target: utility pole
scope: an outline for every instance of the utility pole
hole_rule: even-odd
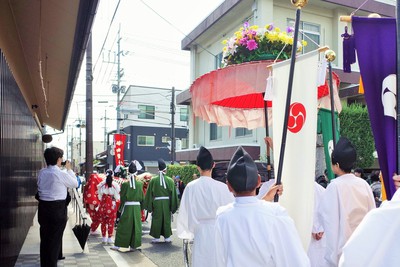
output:
[[[107,109],[105,109],[104,120],[104,151],[108,150],[107,149]]]
[[[90,176],[93,172],[93,110],[93,106],[92,83],[93,79],[92,66],[92,34],[89,37],[86,54],[86,139],[85,160],[86,180],[88,180]]]
[[[118,48],[117,57],[117,126],[116,133],[119,134],[120,132],[120,90],[121,92],[120,83],[121,76],[120,61],[120,52],[121,54],[120,47],[120,40],[121,42],[120,33],[120,28],[119,26],[118,35],[118,39],[117,44]]]
[[[70,159],[69,154],[69,144],[68,146],[69,142],[68,130],[69,126],[67,124],[66,137],[66,159]]]
[[[170,108],[171,118],[171,164],[174,164],[175,160],[176,141],[175,138],[175,124],[174,120],[175,114],[175,89],[176,88],[172,87],[172,96]]]
[[[72,126],[71,129],[71,141],[70,145],[71,149],[71,158],[70,158],[73,163],[73,168],[75,165],[75,160],[73,152],[73,145],[74,147],[73,141],[73,137],[74,139],[73,134],[74,126]]]

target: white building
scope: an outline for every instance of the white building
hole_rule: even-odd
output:
[[[185,105],[176,105],[176,95],[182,91],[170,88],[161,88],[131,85],[128,88],[120,102],[121,121],[120,126],[121,132],[128,135],[127,143],[125,147],[124,159],[128,162],[132,160],[142,160],[147,168],[152,168],[157,167],[157,161],[160,157],[167,162],[173,160],[171,151],[172,147],[171,141],[173,135],[175,138],[175,150],[179,150],[187,148],[188,142],[188,107]],[[175,109],[170,109],[173,104]],[[113,164],[110,160],[108,164]]]
[[[182,40],[182,49],[191,51],[191,80],[193,81],[200,76],[220,67],[222,56],[222,41],[230,37],[247,21],[252,25],[264,26],[271,23],[284,30],[287,26],[292,26],[295,19],[296,7],[288,0],[226,0],[192,31],[187,37]],[[352,101],[360,97],[358,91],[359,74],[356,66],[352,66],[352,73],[344,73],[342,69],[343,62],[342,57],[342,35],[346,24],[351,30],[351,25],[340,21],[340,16],[347,16],[357,10],[356,15],[361,16],[366,16],[371,13],[378,13],[384,16],[395,17],[395,1],[385,0],[366,2],[362,1],[326,0],[315,0],[310,2],[301,10],[300,30],[305,33],[299,35],[299,39],[305,39],[308,43],[304,50],[305,52],[313,50],[320,46],[327,46],[336,52],[337,56],[336,60],[332,63],[334,71],[339,75],[341,82],[340,97]],[[193,119],[192,109],[189,107],[189,146],[192,150],[177,152],[177,160],[195,161],[198,146],[202,145],[212,150],[217,160],[229,160],[235,149],[238,145],[252,147],[252,158],[265,160],[266,148],[264,143],[265,131],[264,127],[251,130],[241,128],[219,127],[215,124],[210,124],[199,118]],[[191,106],[191,93],[187,90],[177,96],[177,103]]]

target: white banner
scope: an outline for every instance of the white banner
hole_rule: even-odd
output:
[[[295,223],[305,249],[307,251],[311,236],[313,218],[314,196],[315,165],[316,159],[317,104],[317,85],[318,63],[319,51],[313,51],[296,58],[291,100],[288,123],[286,144],[285,148],[281,180],[284,187],[284,191],[279,201],[281,205],[285,207]],[[290,60],[273,65],[273,134],[275,178],[277,176],[283,127],[289,76]]]

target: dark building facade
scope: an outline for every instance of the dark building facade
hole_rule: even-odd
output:
[[[13,266],[18,257],[21,248],[32,222],[37,209],[38,202],[34,198],[37,188],[37,173],[43,165],[43,144],[41,140],[41,134],[27,106],[7,63],[3,54],[0,49],[0,165],[0,227],[1,249],[0,258],[1,266]]]
[[[165,140],[170,140],[171,134],[171,128],[161,127],[130,126],[124,129],[125,133],[130,135],[130,142],[129,149],[125,148],[125,159],[129,161],[134,159],[138,160],[147,161],[157,161],[158,158],[163,158],[166,162],[171,160],[171,152],[168,148],[169,144]],[[183,128],[175,128],[175,135],[176,139],[186,139],[188,130]],[[154,137],[154,145],[152,144],[143,145],[140,141],[141,137]]]

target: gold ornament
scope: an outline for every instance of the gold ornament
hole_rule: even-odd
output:
[[[336,59],[336,55],[334,51],[332,50],[327,50],[325,53],[325,59],[326,57],[327,61],[332,62]]]
[[[291,0],[291,3],[295,6],[299,8],[302,8],[307,5],[308,1],[309,0]]]
[[[382,17],[378,14],[376,13],[372,13],[368,15],[368,18],[380,18]]]

